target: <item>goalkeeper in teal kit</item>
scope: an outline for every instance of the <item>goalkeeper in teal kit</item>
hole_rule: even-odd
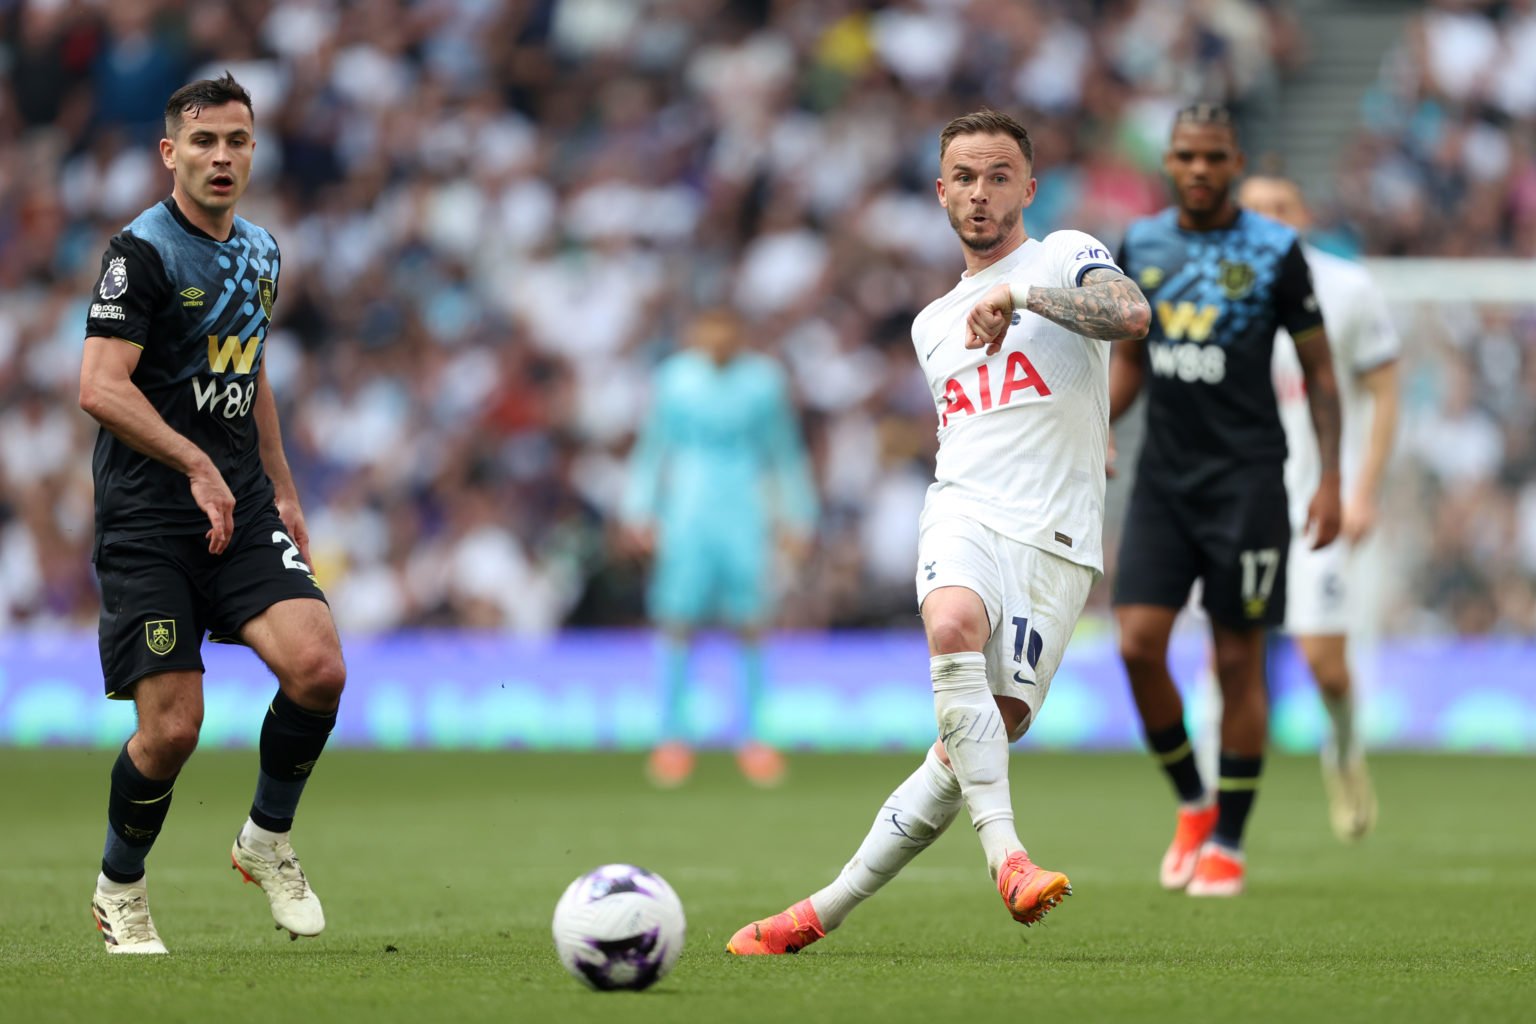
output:
[[[663,362],[654,373],[652,407],[635,446],[623,509],[624,533],[632,550],[655,557],[648,595],[650,617],[662,632],[663,712],[661,742],[651,754],[647,770],[655,784],[675,787],[688,779],[694,763],[684,719],[691,641],[700,626],[719,625],[738,635],[747,722],[737,761],[748,779],[763,786],[776,784],[785,773],[782,755],[759,740],[764,679],[760,635],[771,619],[775,543],[798,559],[808,550],[814,529],[816,498],[784,370],[769,357],[744,350],[743,326],[734,313],[717,308],[697,315],[688,327],[686,347]]]

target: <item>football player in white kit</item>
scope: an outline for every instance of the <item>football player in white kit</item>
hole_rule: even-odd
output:
[[[1355,702],[1346,639],[1357,625],[1361,600],[1348,594],[1364,546],[1377,522],[1377,498],[1397,427],[1399,342],[1382,296],[1362,266],[1306,245],[1303,249],[1329,332],[1343,410],[1344,435],[1341,450],[1342,491],[1345,496],[1341,536],[1345,543],[1312,550],[1305,539],[1306,499],[1316,489],[1320,468],[1300,367],[1292,344],[1275,344],[1274,383],[1288,448],[1285,474],[1293,531],[1284,630],[1295,639],[1317,684],[1330,720],[1331,738],[1321,753],[1332,828],[1343,841],[1359,840],[1373,827],[1377,806],[1355,725]],[[1284,178],[1257,176],[1245,180],[1238,197],[1241,206],[1305,232],[1312,218],[1298,187]]]
[[[1014,919],[1031,925],[1072,891],[1066,875],[1033,865],[1015,830],[1008,778],[1008,748],[1037,716],[1091,586],[1102,573],[1102,531],[1108,422],[1108,342],[1144,336],[1152,313],[1139,288],[1121,273],[1106,246],[1080,231],[1059,231],[1037,241],[1026,233],[1021,213],[1035,198],[1031,143],[1023,126],[1005,114],[985,110],[956,118],[941,132],[937,196],[963,246],[966,270],[952,292],[928,305],[913,323],[913,342],[934,398],[939,423],[936,474],[921,517],[916,586],[927,637],[939,738],[920,767],[888,797],[858,851],[831,883],[777,915],[745,925],[727,944],[733,954],[792,954],[825,935],[935,840],[966,807],[1001,895]]]

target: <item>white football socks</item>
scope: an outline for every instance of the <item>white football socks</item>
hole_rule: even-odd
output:
[[[96,886],[98,891],[108,896],[120,896],[134,888],[143,888],[146,884],[144,879],[129,883],[120,883],[108,878],[102,873],[98,873]]]
[[[1007,855],[1025,849],[1015,831],[1008,775],[1009,741],[1004,720],[986,680],[986,658],[980,651],[933,656],[931,671],[939,733],[987,859],[989,869],[995,878]]]
[[[1332,725],[1332,731],[1334,763],[1343,769],[1357,753],[1357,738],[1355,734],[1353,688],[1349,688],[1339,697],[1320,690],[1321,699]]]
[[[930,747],[924,762],[888,798],[854,856],[831,883],[809,897],[824,930],[829,932],[839,926],[852,910],[879,890],[944,832],[957,815],[962,804],[961,789],[953,771],[941,761],[935,749]]]
[[[248,818],[241,829],[240,838],[242,844],[248,848],[254,845],[259,845],[269,850],[279,842],[287,838],[290,833],[280,833],[267,830],[257,825]]]
[[[1212,661],[1207,657],[1197,677],[1195,685],[1196,696],[1195,729],[1192,738],[1200,778],[1206,782],[1207,790],[1206,797],[1196,804],[1180,804],[1188,810],[1208,805],[1215,799],[1216,786],[1214,781],[1219,779],[1219,761],[1221,746],[1221,724],[1224,707],[1224,699]]]

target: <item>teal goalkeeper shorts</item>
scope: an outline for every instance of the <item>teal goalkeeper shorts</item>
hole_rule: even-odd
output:
[[[740,628],[767,622],[771,609],[770,578],[770,542],[759,536],[710,537],[697,535],[663,539],[649,588],[650,615],[656,623],[694,625],[710,623]]]

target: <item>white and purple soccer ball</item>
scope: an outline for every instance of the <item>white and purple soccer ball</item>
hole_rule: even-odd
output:
[[[600,866],[572,881],[556,905],[552,926],[554,941],[561,962],[574,977],[596,990],[643,990],[669,973],[682,951],[685,934],[685,918],[681,902],[669,884],[657,874],[625,863]]]

